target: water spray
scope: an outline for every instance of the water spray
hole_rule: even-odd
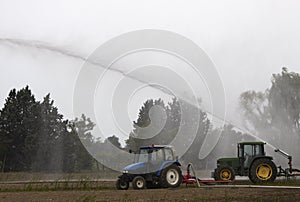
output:
[[[106,66],[101,63],[97,61],[92,61],[85,57],[68,50],[54,46],[52,46],[44,42],[20,39],[10,38],[0,38],[0,43],[5,44],[5,43],[12,44],[17,46],[21,46],[26,48],[39,49],[63,55],[63,56],[76,59],[96,66],[101,68],[106,69]],[[126,77],[139,82],[168,95],[174,96],[173,94],[157,85],[154,85],[138,78],[127,74],[123,71],[118,69],[112,68],[107,69],[110,71],[116,72]],[[223,122],[232,125],[236,128],[242,131],[259,140],[259,141],[266,142],[266,141],[259,137],[253,134],[253,133],[246,129],[238,126],[232,122],[224,119],[215,114],[210,112],[209,110],[201,109],[201,110]],[[178,97],[181,99],[191,105],[198,108],[200,106],[195,106],[195,104],[190,102],[189,100],[182,97]],[[268,144],[271,148],[275,150],[276,148],[274,145]],[[218,145],[216,144],[214,148]],[[218,141],[220,141],[220,137]]]

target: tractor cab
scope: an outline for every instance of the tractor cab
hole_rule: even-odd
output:
[[[265,156],[264,145],[266,144],[263,142],[242,142],[238,144],[238,157],[240,162],[241,168],[242,169],[248,169],[255,158]]]
[[[277,170],[276,166],[272,160],[274,159],[270,156],[266,156],[264,148],[265,142],[242,142],[238,144],[237,153],[237,157],[225,158],[221,158],[217,160],[217,167],[211,175],[217,180],[234,180],[235,175],[244,176],[248,176],[251,181],[255,183],[258,182],[262,183],[271,182],[275,180],[277,174]]]
[[[145,173],[154,172],[160,169],[161,165],[165,162],[172,161],[176,161],[175,152],[174,148],[172,146],[160,145],[153,145],[149,146],[141,146],[137,152],[135,152],[135,157],[134,164],[125,167],[123,172],[126,172],[134,174],[140,174]]]
[[[116,183],[117,189],[128,189],[130,181],[134,189],[138,189],[160,187],[165,187],[174,188],[180,186],[182,179],[182,173],[180,168],[181,164],[179,162],[177,157],[175,157],[175,151],[173,146],[167,145],[152,145],[148,146],[141,146],[135,154],[135,161],[134,163],[123,168],[123,174],[119,178]]]
[[[165,160],[175,160],[175,152],[173,147],[171,146],[161,146],[155,145],[157,146],[146,146],[140,147],[135,160],[137,162],[161,162]]]

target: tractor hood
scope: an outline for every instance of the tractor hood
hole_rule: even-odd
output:
[[[123,168],[123,173],[138,174],[145,173],[146,171],[147,164],[144,162],[137,162],[139,163],[135,163],[127,166]]]
[[[239,158],[221,158],[217,160],[217,167],[223,166],[227,166],[234,167],[234,168],[238,166],[239,164]]]

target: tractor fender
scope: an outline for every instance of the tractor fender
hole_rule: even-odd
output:
[[[181,165],[178,161],[164,161],[161,165],[159,169],[156,174],[158,176],[160,176],[162,171],[162,170],[171,165],[174,164],[178,166],[182,166]]]
[[[250,168],[249,166],[250,169],[254,161],[256,161],[258,159],[267,158],[265,159],[273,160],[273,157],[269,156],[260,156],[253,158],[250,164]]]

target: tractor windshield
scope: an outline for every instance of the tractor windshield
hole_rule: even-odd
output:
[[[138,153],[138,158],[137,162],[147,162],[148,160],[148,150],[146,149],[141,149],[139,155]]]
[[[240,145],[239,143],[238,148],[238,157],[243,157],[252,156],[250,157],[264,155],[263,145],[259,144],[246,144]]]
[[[262,146],[260,145],[245,145],[244,148],[244,156],[256,156],[263,155]]]
[[[138,158],[138,162],[146,162],[159,161],[163,161],[164,158],[163,149],[158,149],[154,148],[156,149],[140,149],[139,155]]]

